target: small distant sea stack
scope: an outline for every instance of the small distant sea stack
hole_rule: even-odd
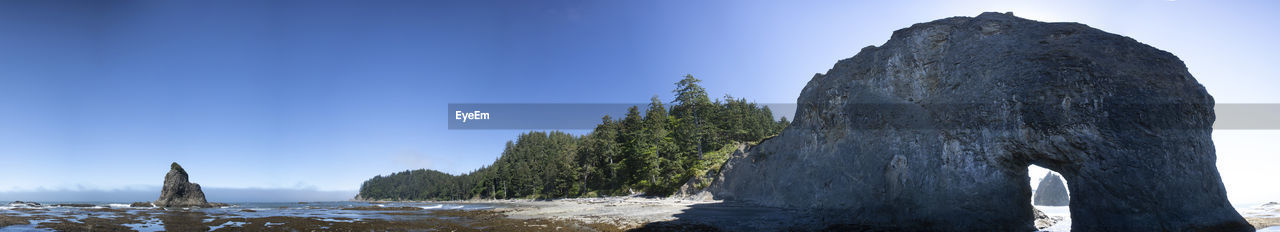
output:
[[[1061,177],[1051,171],[1041,180],[1035,192],[1033,200],[1033,205],[1048,206],[1069,206],[1069,194]]]
[[[178,164],[175,162],[171,164],[171,170],[166,174],[163,187],[159,198],[153,203],[157,207],[211,207],[220,206],[226,204],[214,203],[212,204],[207,201],[203,192],[198,184],[189,182],[188,173]]]

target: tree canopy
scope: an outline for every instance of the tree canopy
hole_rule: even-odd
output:
[[[451,200],[481,198],[553,198],[631,194],[637,192],[660,196],[669,195],[690,179],[719,166],[704,158],[704,152],[739,142],[753,142],[778,134],[788,123],[785,117],[775,122],[770,108],[727,95],[722,99],[709,99],[699,80],[688,74],[676,84],[675,97],[667,106],[655,95],[644,109],[632,105],[620,121],[605,115],[594,130],[581,137],[558,131],[545,132],[537,131],[521,134],[513,141],[509,141],[501,155],[493,164],[463,175],[452,175],[438,171],[421,169],[376,176],[362,183],[359,195],[362,199],[381,200]]]

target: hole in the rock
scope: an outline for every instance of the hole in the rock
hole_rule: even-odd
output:
[[[1032,195],[1030,204],[1036,209],[1042,212],[1045,215],[1036,215],[1036,227],[1043,231],[1070,231],[1071,226],[1069,204],[1069,193],[1066,181],[1061,175],[1053,171],[1039,166],[1032,165],[1028,167],[1028,174],[1030,178],[1030,185],[1032,189]]]

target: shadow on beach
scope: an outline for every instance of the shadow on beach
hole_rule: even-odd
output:
[[[734,202],[722,202],[692,205],[680,213],[673,215],[677,220],[655,222],[646,224],[630,231],[810,231],[835,229],[843,231],[843,227],[839,228],[826,228],[823,218],[806,211],[758,206]],[[853,228],[847,228],[856,231],[875,231]]]

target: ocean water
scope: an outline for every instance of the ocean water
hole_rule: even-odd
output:
[[[122,224],[137,231],[164,231],[166,223],[208,223],[218,219],[229,218],[261,218],[278,216],[316,218],[323,221],[350,222],[373,219],[392,220],[410,220],[425,217],[437,217],[426,213],[414,214],[397,214],[388,212],[403,212],[405,207],[411,207],[423,210],[470,210],[498,208],[503,206],[492,204],[448,203],[405,202],[390,202],[380,203],[344,201],[340,202],[314,202],[230,203],[230,206],[215,208],[196,208],[161,210],[154,207],[129,207],[130,203],[118,202],[41,202],[39,206],[9,203],[0,206],[0,216],[31,218],[40,218],[29,220],[30,224],[2,227],[0,231],[54,231],[46,228],[36,228],[42,223],[64,220],[78,223],[88,218],[112,218],[126,216],[141,218],[143,223]],[[176,222],[165,214],[200,214],[199,222],[186,221]],[[241,226],[243,222],[228,222],[221,225],[213,226],[209,230],[215,230],[220,228]],[[59,204],[86,204],[92,206],[56,206]]]

